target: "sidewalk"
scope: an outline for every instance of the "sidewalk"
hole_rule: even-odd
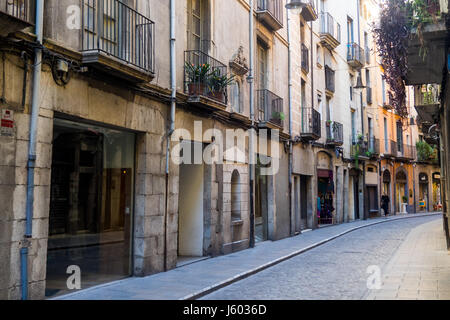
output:
[[[274,242],[269,241],[258,244],[255,248],[228,255],[205,260],[166,272],[143,278],[131,278],[103,285],[55,298],[55,300],[173,300],[198,298],[232,283],[245,278],[311,249],[321,245],[358,229],[381,223],[410,218],[441,215],[441,213],[426,213],[373,219],[364,221],[360,221],[323,228],[302,234],[298,236]]]
[[[441,221],[433,221],[413,229],[386,267],[383,273],[383,282],[381,290],[372,290],[365,298],[369,300],[407,300],[411,299],[416,300],[450,300],[450,255],[447,249]]]

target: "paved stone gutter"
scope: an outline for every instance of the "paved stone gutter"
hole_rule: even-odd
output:
[[[143,278],[131,278],[98,286],[56,298],[55,300],[183,300],[192,300],[201,298],[215,291],[260,272],[347,234],[360,229],[384,223],[393,222],[404,219],[439,216],[443,213],[427,213],[423,214],[414,214],[379,218],[342,224],[309,232],[293,237],[274,242],[269,241],[259,244],[254,248],[228,255],[202,261],[166,272]]]

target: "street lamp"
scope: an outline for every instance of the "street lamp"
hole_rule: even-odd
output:
[[[362,90],[366,88],[367,88],[367,87],[363,85],[362,76],[361,78],[361,73],[359,73],[357,78],[357,82],[355,87],[353,88],[357,90]]]
[[[285,5],[286,9],[290,10],[297,14],[299,14],[300,13],[302,9],[308,5],[307,0],[291,0],[290,2]]]

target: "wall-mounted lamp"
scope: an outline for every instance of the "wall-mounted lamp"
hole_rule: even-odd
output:
[[[308,4],[306,0],[291,0],[290,2],[285,5],[286,9],[290,10],[296,14],[300,14],[300,13],[304,7],[306,7]]]

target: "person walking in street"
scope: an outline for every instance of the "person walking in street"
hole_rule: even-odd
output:
[[[386,194],[384,194],[381,199],[382,204],[382,208],[384,211],[384,215],[387,216],[389,215],[389,204],[390,200],[388,195]]]

